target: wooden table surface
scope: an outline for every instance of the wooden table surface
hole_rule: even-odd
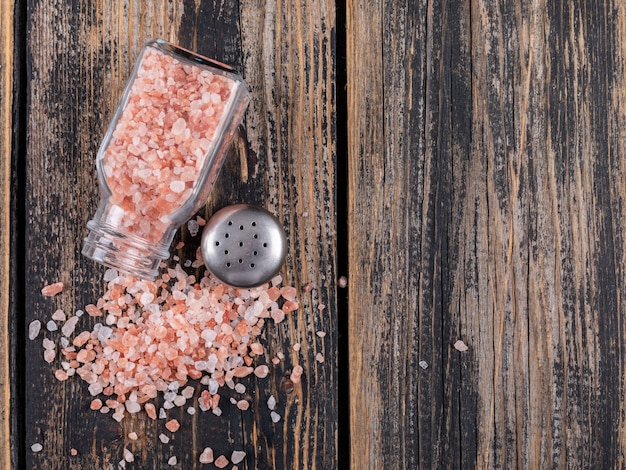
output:
[[[626,458],[626,168],[626,5],[622,2],[465,0],[397,2],[379,0],[317,1],[121,1],[2,0],[0,14],[0,469],[114,469],[129,448],[136,458],[126,469],[215,468],[197,460],[206,445],[225,455],[242,448],[247,456],[238,469],[626,468]],[[142,44],[158,36],[240,69],[253,98],[215,188],[200,214],[206,217],[227,204],[246,202],[262,205],[278,215],[288,235],[288,257],[281,275],[299,290],[300,308],[279,325],[267,323],[261,337],[270,357],[282,351],[286,357],[263,379],[245,379],[251,407],[246,412],[229,405],[225,390],[222,416],[169,410],[183,425],[167,445],[158,440],[165,422],[140,413],[119,422],[89,409],[88,387],[80,380],[56,381],[53,367],[43,361],[41,339],[29,342],[26,331],[31,320],[47,321],[56,308],[73,311],[95,301],[104,291],[103,268],[80,254],[87,223],[99,200],[94,167],[95,154]],[[174,240],[187,243],[172,256],[191,257],[200,240],[183,227]],[[52,299],[41,297],[41,287],[59,280],[67,289]],[[265,403],[270,395],[277,397],[281,420],[274,424]],[[302,383],[290,384],[287,377],[296,364],[304,368]],[[337,287],[339,276],[347,276],[348,288]],[[80,327],[88,329],[94,320],[86,317]],[[44,447],[40,453],[30,450],[36,441]]]

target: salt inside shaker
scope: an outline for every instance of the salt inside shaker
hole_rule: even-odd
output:
[[[96,161],[101,200],[94,217],[86,224],[89,230],[82,252],[88,258],[143,279],[152,279],[157,275],[160,262],[169,256],[169,247],[178,227],[204,204],[215,182],[237,127],[241,121],[249,100],[249,95],[242,77],[231,68],[158,39],[144,46],[97,154]]]

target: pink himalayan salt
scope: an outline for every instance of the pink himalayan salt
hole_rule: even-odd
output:
[[[42,295],[48,297],[52,297],[58,294],[63,291],[64,285],[62,282],[58,282],[53,284],[47,285],[43,287],[41,291]]]
[[[231,456],[231,461],[233,464],[237,464],[241,462],[245,458],[246,454],[246,452],[242,451],[236,451],[238,450],[234,451],[233,452]]]
[[[103,167],[107,183],[112,192],[110,202],[125,214],[121,223],[127,232],[149,241],[159,241],[168,227],[167,216],[182,206],[191,196],[217,128],[228,105],[235,83],[230,79],[190,65],[184,65],[176,59],[153,48],[148,48],[143,56],[127,102],[103,156]]]
[[[244,411],[248,410],[250,405],[248,401],[246,400],[240,400],[236,402],[236,404],[237,408],[243,411]]]
[[[66,316],[64,311],[60,309],[58,309],[51,315],[52,320],[59,321],[64,321],[66,320]]]
[[[268,366],[264,365],[258,365],[254,370],[254,374],[259,378],[265,378],[269,374],[269,370]]]
[[[102,335],[102,324],[92,331],[80,332],[62,352],[67,376],[76,374],[90,385],[89,389],[92,394],[102,393],[109,398],[106,406],[101,406],[100,411],[114,410],[113,418],[120,421],[126,412],[137,412],[141,404],[150,418],[156,419],[156,408],[148,400],[156,398],[158,391],[181,390],[173,395],[180,398],[180,407],[195,391],[191,386],[183,387],[189,379],[201,379],[204,384],[215,383],[201,393],[198,403],[201,410],[220,414],[218,387],[236,378],[247,376],[254,372],[262,378],[270,370],[265,366],[251,367],[252,357],[262,355],[263,349],[256,340],[274,304],[267,295],[268,285],[246,290],[225,286],[207,273],[198,281],[178,265],[165,271],[161,278],[153,282],[140,280],[124,274],[109,280],[106,292],[96,305],[86,307],[86,311],[95,311],[105,315],[110,334]],[[244,318],[249,307],[262,299],[263,309],[248,323]],[[147,291],[153,296],[153,304],[142,305],[141,298]],[[54,342],[46,338],[43,347],[51,350],[50,355],[54,358]]]
[[[302,366],[298,365],[296,365],[293,369],[291,374],[290,375],[290,380],[294,383],[299,383],[303,372],[303,370]]]
[[[180,428],[180,423],[175,419],[173,419],[165,423],[165,427],[170,431],[174,433],[175,432]]]
[[[228,459],[223,455],[222,455],[215,459],[214,464],[217,468],[225,468],[229,463]]]
[[[214,459],[213,452],[213,451],[210,447],[206,447],[203,451],[199,457],[199,462],[205,464],[212,463]]]
[[[320,363],[323,363],[325,360],[324,356],[320,353],[317,353],[316,356],[316,361]]]

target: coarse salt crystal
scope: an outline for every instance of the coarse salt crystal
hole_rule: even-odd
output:
[[[34,340],[39,335],[41,328],[41,322],[38,320],[33,320],[29,325],[29,331],[28,336],[30,340]]]
[[[47,330],[51,332],[59,330],[56,324],[53,320],[51,320],[47,322],[46,326]]]
[[[419,365],[423,370],[424,368],[424,370],[428,368],[428,363],[426,361],[422,360],[423,361],[419,361]]]
[[[189,406],[191,407],[188,407],[186,411],[187,411],[188,414],[193,416],[196,412],[196,410],[193,406]]]
[[[207,463],[212,463],[214,459],[213,455],[213,451],[210,447],[206,447],[201,454],[199,458],[199,462],[202,463],[209,464]]]
[[[44,352],[43,356],[45,361],[49,363],[51,363],[54,361],[55,357],[55,350],[53,349],[45,349]]]
[[[199,225],[197,221],[193,219],[192,219],[188,221],[187,226],[189,232],[192,237],[194,237],[198,234],[199,230]]]
[[[347,285],[348,281],[346,276],[342,276],[338,279],[337,283],[339,288],[343,288],[347,287]]]
[[[215,459],[214,464],[217,468],[225,468],[228,464],[229,463],[227,458],[223,455],[222,455]]]
[[[469,349],[467,345],[461,340],[457,340],[454,344],[454,348],[461,352],[465,352],[466,351]]]
[[[276,400],[274,396],[272,395],[271,394],[267,401],[267,405],[270,410],[274,410],[274,409],[276,405]]]
[[[239,410],[245,411],[249,409],[249,402],[245,400],[239,400],[236,405]]]
[[[65,321],[66,317],[64,310],[58,309],[51,315],[52,320],[59,321]]]
[[[31,450],[36,453],[41,451],[43,448],[43,446],[39,443],[35,443],[31,445]]]
[[[123,452],[124,456],[123,457],[126,462],[134,462],[134,455],[131,451],[126,448],[124,448]]]
[[[185,190],[186,185],[183,181],[175,180],[170,183],[170,189],[175,193],[180,193]]]
[[[62,334],[67,337],[71,336],[74,332],[79,318],[78,316],[72,316],[65,322],[61,329]]]
[[[237,464],[241,462],[245,458],[246,454],[246,452],[242,451],[233,451],[232,455],[231,456],[231,461],[233,464]]]
[[[325,359],[323,355],[321,353],[317,353],[315,358],[319,363],[323,363]]]
[[[47,297],[52,297],[63,291],[64,286],[62,282],[52,284],[44,286],[41,291],[41,294]]]
[[[136,441],[138,438],[138,436],[136,432],[129,432],[128,435],[129,439]]]
[[[169,443],[170,439],[169,437],[162,433],[159,436],[160,441],[165,444]]]
[[[236,392],[241,394],[245,393],[246,389],[245,385],[241,384],[242,383],[237,383],[235,386],[235,390]]]
[[[173,419],[165,423],[165,427],[170,431],[174,433],[174,432],[178,431],[180,427],[180,423],[175,419]]]
[[[290,375],[290,380],[294,383],[299,383],[300,381],[301,376],[303,372],[303,368],[299,365],[296,365],[293,369],[291,374]]]
[[[318,337],[323,338],[327,335],[326,334],[324,331],[317,331],[316,334]]]
[[[168,459],[168,464],[171,466],[173,466],[177,464],[177,457],[175,456],[173,456]]]
[[[259,365],[261,366],[257,366],[254,370],[254,374],[259,378],[265,378],[269,374],[269,370],[268,366],[264,365]]]
[[[78,454],[78,450],[74,448],[71,448],[70,450],[70,454],[73,456],[77,456]]]
[[[279,414],[274,411],[271,411],[270,416],[273,423],[278,423],[276,422],[280,421],[281,417]]]
[[[301,344],[299,343],[294,343],[292,349],[293,347],[293,350],[297,352],[300,351],[301,347]]]

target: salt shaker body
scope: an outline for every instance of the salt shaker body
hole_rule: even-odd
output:
[[[97,154],[96,163],[101,199],[95,215],[87,224],[89,230],[82,252],[88,258],[143,279],[152,279],[157,275],[160,262],[168,257],[170,244],[178,227],[203,205],[212,189],[236,130],[242,119],[250,97],[243,79],[232,68],[158,39],[146,44],[142,50]]]

